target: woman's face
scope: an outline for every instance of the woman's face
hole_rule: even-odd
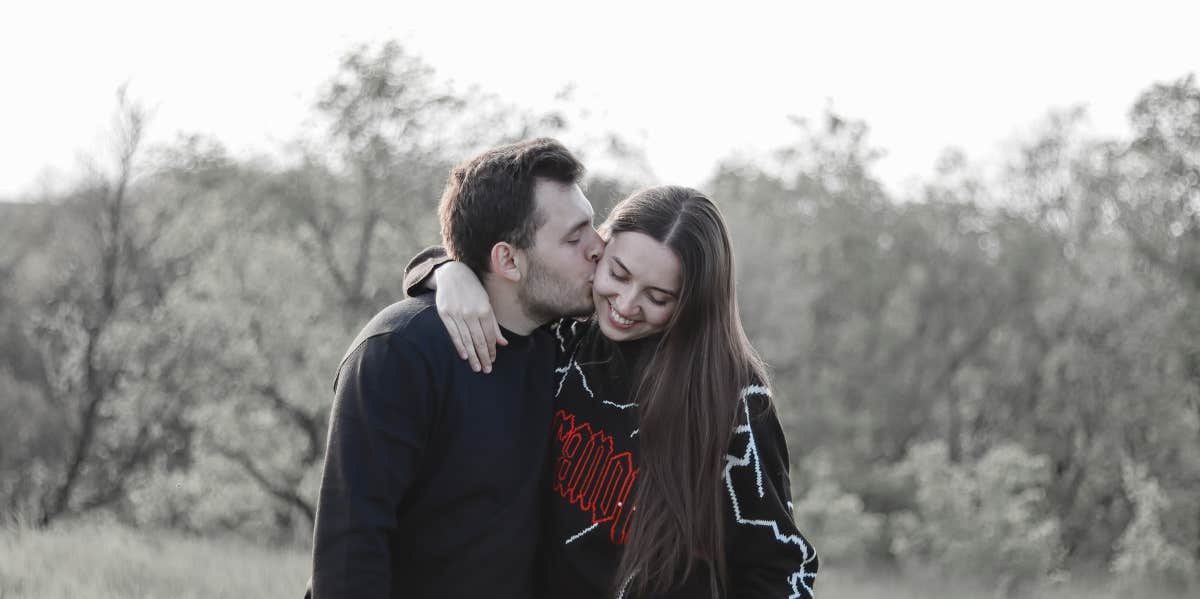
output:
[[[598,322],[603,335],[614,341],[627,341],[641,338],[663,331],[676,308],[681,284],[681,265],[678,257],[670,248],[643,233],[627,231],[614,234],[609,241],[597,266],[593,284],[593,297]]]

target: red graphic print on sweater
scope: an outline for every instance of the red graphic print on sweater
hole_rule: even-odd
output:
[[[559,409],[555,415],[554,428],[561,450],[555,462],[554,490],[561,496],[591,515],[593,524],[611,523],[609,536],[613,543],[624,545],[633,508],[626,503],[639,470],[633,466],[632,456],[629,451],[614,452],[612,436],[599,429],[594,430],[588,422],[576,422],[575,415]]]

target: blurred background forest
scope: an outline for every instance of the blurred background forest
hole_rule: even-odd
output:
[[[823,556],[818,590],[838,587],[832,576],[889,575],[917,584],[955,580],[1010,596],[1081,584],[1186,595],[1200,591],[1200,85],[1185,73],[1146,88],[1129,110],[1128,135],[1109,139],[1083,133],[1084,109],[1052,110],[996,165],[978,165],[950,148],[918,192],[895,198],[876,178],[868,124],[831,111],[818,120],[794,120],[794,142],[767,156],[729,158],[701,185],[721,206],[735,236],[743,317],[751,338],[770,364],[790,446],[797,520]],[[438,240],[435,207],[450,166],[484,147],[538,135],[559,136],[593,168],[584,190],[600,214],[637,187],[658,182],[639,147],[615,132],[591,130],[564,95],[561,110],[534,113],[477,90],[455,90],[408,48],[390,43],[353,49],[320,88],[312,122],[271,159],[235,158],[214,139],[189,134],[162,146],[144,143],[154,118],[131,91],[119,90],[107,138],[111,151],[94,157],[85,176],[63,191],[0,208],[0,533],[100,522],[304,553],[309,546],[335,366],[351,338],[375,311],[402,297],[402,267],[418,249]]]

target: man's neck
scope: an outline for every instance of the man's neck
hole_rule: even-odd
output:
[[[484,287],[490,299],[493,311],[498,324],[505,329],[519,335],[527,336],[544,323],[538,321],[528,314],[521,304],[516,288],[512,285],[497,281],[490,275],[484,283]]]

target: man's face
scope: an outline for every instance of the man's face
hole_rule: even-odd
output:
[[[533,190],[537,213],[543,223],[536,231],[534,245],[524,251],[527,261],[523,282],[518,291],[520,299],[529,315],[540,321],[546,321],[565,316],[581,316],[590,314],[593,310],[591,288],[596,262],[605,245],[593,227],[594,212],[590,203],[577,185],[538,179]]]

